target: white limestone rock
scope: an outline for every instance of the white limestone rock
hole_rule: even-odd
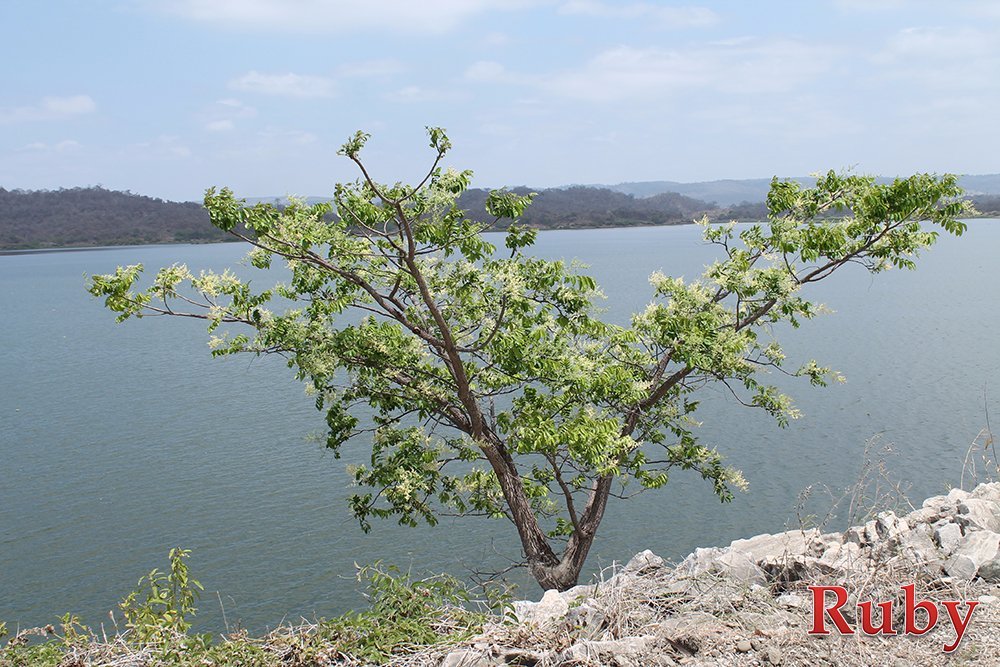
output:
[[[960,546],[963,536],[963,532],[959,524],[949,522],[935,529],[933,535],[934,541],[940,549],[943,554],[947,556],[953,553]]]
[[[966,535],[944,566],[945,571],[951,576],[966,580],[971,580],[977,575],[981,566],[997,559],[1000,554],[1000,534],[990,531],[974,531]]]
[[[556,589],[547,590],[539,602],[517,601],[513,603],[514,611],[517,620],[522,623],[533,623],[539,625],[564,617],[569,610],[569,604]]]
[[[971,493],[970,497],[974,499],[986,500],[994,503],[1000,505],[1000,482],[986,483],[978,485]]]
[[[990,500],[969,498],[962,501],[958,506],[955,520],[968,530],[970,526],[977,529],[1000,532],[1000,506]]]
[[[651,570],[663,568],[666,564],[664,559],[647,549],[634,556],[623,569],[622,572],[627,574],[643,572],[647,572]]]
[[[504,663],[495,660],[486,650],[470,648],[465,648],[452,651],[445,656],[440,664],[440,667],[495,667]]]

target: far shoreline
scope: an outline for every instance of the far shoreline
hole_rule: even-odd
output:
[[[173,241],[146,243],[134,243],[91,246],[64,246],[25,248],[0,248],[0,256],[12,256],[51,253],[96,251],[103,251],[127,248],[139,248],[155,246],[213,245],[227,243],[241,243],[242,239],[226,239],[224,240],[188,241]],[[531,227],[539,232],[558,231],[577,231],[687,226],[697,224],[696,219],[684,222],[673,222],[660,224],[644,223],[613,225],[559,226]],[[977,220],[1000,220],[1000,212],[990,212],[963,217],[962,221]],[[712,220],[709,224],[726,224],[733,222],[740,224],[759,224],[767,221],[759,220]],[[506,230],[487,230],[482,233],[502,233]]]

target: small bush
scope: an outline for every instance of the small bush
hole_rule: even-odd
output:
[[[226,665],[260,667],[329,664],[383,664],[397,656],[406,655],[436,644],[458,642],[478,633],[495,612],[507,612],[512,597],[505,587],[486,588],[478,599],[464,583],[446,574],[417,579],[395,567],[378,562],[358,569],[358,580],[366,585],[369,609],[297,626],[283,626],[258,639],[242,631],[215,639],[209,634],[190,634],[202,585],[190,576],[186,561],[191,552],[177,547],[169,552],[170,568],[169,573],[155,569],[138,581],[138,587],[119,603],[128,629],[111,637],[98,636],[71,613],[61,617],[57,630],[53,625],[21,631],[0,649],[0,667],[62,667],[96,664],[126,664],[132,667],[167,665],[175,667]],[[7,626],[0,622],[0,640],[8,634]],[[31,637],[49,638],[41,643],[31,643]]]

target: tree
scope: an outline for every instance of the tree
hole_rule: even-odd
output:
[[[937,232],[920,224],[923,219],[955,235],[966,229],[956,218],[967,210],[953,176],[918,175],[881,186],[869,177],[828,173],[808,190],[793,182],[771,181],[768,222],[743,228],[705,225],[705,239],[719,246],[721,258],[693,283],[654,273],[652,302],[623,326],[601,321],[592,305],[600,293],[594,280],[557,262],[527,255],[536,233],[516,223],[532,197],[494,190],[485,205],[493,223],[476,222],[455,204],[472,175],[439,166],[451,144],[441,129],[429,128],[434,165],[416,186],[375,182],[359,155],[369,135],[358,132],[340,151],[361,170],[358,182],[336,186],[333,204],[246,205],[229,190],[208,190],[204,200],[213,224],[253,245],[248,258],[254,267],[266,270],[276,258],[287,263],[291,281],[259,293],[230,272],[194,274],[181,264],[161,269],[146,290],[136,289],[142,265],[119,267],[114,274],[92,276],[89,289],[122,319],[152,314],[206,319],[214,354],[279,354],[313,392],[329,427],[327,446],[336,451],[355,435],[371,439],[370,459],[355,468],[354,478],[364,490],[349,501],[364,530],[372,518],[393,518],[403,525],[433,524],[442,512],[510,519],[517,530],[526,564],[543,588],[566,589],[576,583],[610,499],[635,490],[662,488],[675,468],[700,473],[724,502],[746,482],[715,450],[697,441],[692,420],[698,388],[724,382],[744,403],[767,411],[782,425],[796,415],[791,400],[765,381],[764,370],[783,369],[784,356],[771,331],[775,324],[812,318],[820,309],[802,295],[803,289],[853,262],[876,274],[891,267],[912,268],[915,254],[935,241]],[[836,374],[812,361],[790,372],[822,385]],[[488,243],[481,233],[504,218],[512,220],[501,250]],[[277,314],[266,307],[277,295],[297,306]],[[373,423],[362,422],[355,411],[362,405],[374,413]]]

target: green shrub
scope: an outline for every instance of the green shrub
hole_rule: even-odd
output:
[[[194,605],[203,588],[199,581],[191,578],[185,561],[190,555],[190,550],[174,548],[169,551],[170,569],[169,574],[154,569],[138,581],[138,589],[133,591],[120,602],[119,606],[125,617],[126,625],[133,633],[134,640],[140,643],[161,641],[176,635],[184,635],[191,627],[189,620],[198,611]]]
[[[169,551],[170,572],[155,569],[138,581],[138,588],[127,595],[119,605],[125,617],[127,631],[110,637],[98,636],[75,615],[65,614],[57,625],[21,631],[0,650],[0,667],[57,667],[95,664],[166,665],[177,667],[236,665],[255,667],[315,665],[341,659],[349,664],[384,664],[393,657],[407,654],[439,643],[460,641],[478,633],[486,622],[495,618],[494,612],[507,613],[512,597],[506,587],[486,587],[478,599],[462,581],[444,574],[415,580],[409,573],[378,562],[358,569],[358,580],[367,586],[368,609],[300,626],[283,626],[260,638],[250,637],[244,630],[215,641],[210,634],[189,634],[202,585],[190,576],[186,561],[191,551],[176,548]],[[0,623],[0,640],[9,634],[5,623]],[[50,638],[42,643],[30,643],[32,636]]]

